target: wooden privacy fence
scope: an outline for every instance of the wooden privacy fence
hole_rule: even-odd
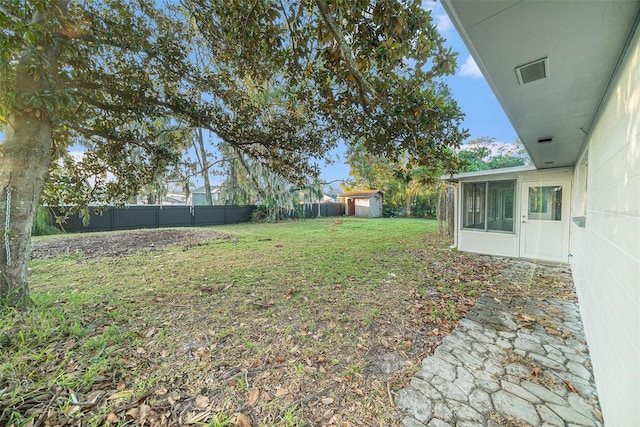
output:
[[[85,226],[78,213],[71,216],[59,227],[69,233],[126,230],[148,228],[179,227],[196,227],[243,223],[251,221],[253,212],[257,207],[253,205],[238,206],[234,205],[197,206],[177,205],[133,205],[124,207],[89,208],[89,223]],[[306,218],[313,218],[318,216],[318,208],[322,217],[344,215],[344,204],[336,203],[317,204],[306,205],[304,211]],[[55,214],[61,216],[62,208],[52,208]]]

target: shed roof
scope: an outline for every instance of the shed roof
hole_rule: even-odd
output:
[[[338,196],[339,197],[350,198],[370,198],[375,195],[379,194],[383,196],[383,193],[379,190],[356,190],[354,191],[346,192]]]

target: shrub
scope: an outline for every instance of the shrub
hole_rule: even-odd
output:
[[[38,206],[37,212],[32,227],[32,235],[35,236],[45,235],[58,234],[62,232],[61,230],[52,225],[52,220],[50,212],[47,208],[42,206]]]

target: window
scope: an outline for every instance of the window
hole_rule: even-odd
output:
[[[515,195],[515,180],[508,181],[495,181],[476,183],[465,183],[463,187],[463,207],[464,213],[463,224],[463,228],[490,231],[513,232],[513,223]]]
[[[529,187],[528,219],[533,220],[546,220],[559,221],[561,220],[562,202],[562,186],[542,186],[540,187]]]
[[[485,211],[484,207],[485,203],[485,191],[486,183],[477,184],[465,184],[465,191],[464,191],[466,199],[464,228],[468,228],[485,229]]]

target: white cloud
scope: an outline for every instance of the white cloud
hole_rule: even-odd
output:
[[[449,17],[446,13],[436,15],[435,19],[437,20],[437,24],[436,25],[438,30],[441,34],[445,34],[446,33],[453,28],[453,26],[452,22]]]
[[[469,55],[460,69],[459,76],[465,76],[473,78],[482,78],[483,76],[480,70],[472,57]]]
[[[422,0],[422,8],[427,11],[430,11],[434,21],[438,30],[441,34],[445,34],[453,28],[453,25],[449,17],[446,13],[440,1],[426,0]]]

